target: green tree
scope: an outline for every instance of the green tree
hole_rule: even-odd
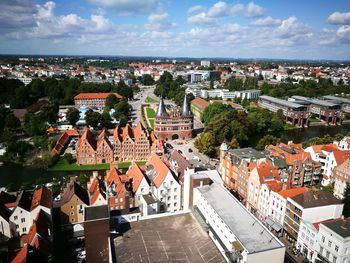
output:
[[[154,80],[152,76],[149,74],[144,74],[139,78],[141,79],[139,79],[142,84],[145,85],[152,85],[154,84]]]
[[[69,108],[66,113],[66,118],[69,123],[71,124],[69,125],[75,126],[78,121],[80,117],[80,111],[78,109],[74,108]]]
[[[89,176],[88,176],[85,174],[81,174],[77,177],[77,181],[80,185],[81,186],[85,188],[87,188],[87,183],[89,180]]]
[[[107,96],[105,105],[107,109],[111,109],[112,108],[118,103],[118,99],[115,95],[115,94],[112,93]]]
[[[268,145],[275,145],[280,142],[280,139],[272,135],[265,135],[264,137],[260,139],[256,147],[259,150],[263,150]]]
[[[101,117],[102,118],[100,113],[92,111],[93,110],[88,110],[85,115],[85,118],[86,124],[95,128],[96,128],[101,121]]]
[[[17,129],[21,127],[21,125],[20,120],[13,114],[11,113],[7,115],[5,119],[5,128],[6,128],[12,131],[16,131]]]
[[[41,110],[41,115],[43,119],[44,120],[51,124],[52,124],[56,123],[57,119],[58,111],[58,106],[52,103],[50,103],[42,106],[40,110]]]
[[[344,193],[344,197],[342,201],[344,205],[343,212],[344,217],[348,218],[349,216],[350,218],[350,184],[348,183],[347,182],[346,187]]]
[[[214,155],[216,151],[215,144],[216,144],[214,135],[210,132],[204,132],[195,142],[195,147],[201,152],[209,156],[213,156]]]
[[[31,136],[44,135],[48,127],[45,121],[42,117],[41,114],[37,114],[29,112],[24,117],[24,128],[27,134]]]
[[[111,128],[111,123],[112,119],[111,118],[108,110],[104,110],[102,114],[101,115],[101,121],[100,126],[106,128]]]

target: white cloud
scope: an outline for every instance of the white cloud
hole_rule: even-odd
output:
[[[350,12],[343,13],[337,12],[333,12],[328,18],[328,22],[332,24],[339,24],[350,25]]]
[[[200,5],[195,5],[197,6],[193,6],[189,8],[187,12],[188,14],[192,14],[205,11],[206,9],[206,8]]]
[[[90,3],[100,7],[106,8],[110,8],[112,9],[119,14],[124,15],[143,14],[147,14],[153,12],[154,12],[159,9],[160,6],[162,1],[160,0],[86,0]]]
[[[275,19],[270,16],[266,16],[268,17],[258,19],[252,22],[251,24],[255,26],[264,27],[270,27],[277,26],[281,25],[282,21],[279,19]]]
[[[253,2],[249,2],[246,9],[246,16],[251,17],[257,17],[262,16],[265,12],[265,8],[262,7],[258,5]]]
[[[201,12],[201,13],[188,17],[187,22],[191,24],[211,24],[215,23],[215,19],[211,17],[208,16],[205,12]]]
[[[235,4],[233,5],[223,1],[219,1],[209,8],[207,12],[205,12],[205,8],[201,6],[196,6],[192,7],[188,10],[188,14],[192,14],[193,15],[188,17],[187,22],[191,24],[215,24],[217,18],[218,19],[224,17],[237,15],[238,13],[244,9],[244,5],[240,4]],[[197,12],[201,10],[199,13]]]
[[[147,24],[145,24],[145,28],[148,30],[160,31],[164,31],[175,27],[176,25],[176,24],[169,21],[168,17],[168,13],[164,12],[163,13],[153,14],[149,15]]]
[[[301,35],[308,36],[306,35],[312,34],[311,28],[307,25],[299,22],[298,21],[296,17],[292,16],[282,21],[281,25],[277,28],[275,32],[277,36],[283,39],[284,38],[288,38],[297,37]]]
[[[350,25],[345,25],[341,26],[336,32],[337,37],[338,36],[340,41],[343,43],[345,43],[350,44]]]

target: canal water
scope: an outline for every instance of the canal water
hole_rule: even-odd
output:
[[[54,178],[61,180],[64,176],[84,174],[90,175],[93,173],[88,171],[76,172],[52,172],[30,168],[31,167],[23,167],[19,165],[13,164],[5,164],[0,167],[0,187],[4,187],[10,184],[14,187],[17,188],[24,184],[35,184],[39,181],[50,182]],[[286,143],[292,139],[295,143],[300,143],[314,137],[320,137],[326,134],[335,135],[339,133],[346,135],[350,130],[350,124],[344,124],[346,125],[332,127],[320,126],[315,126],[307,128],[288,130],[290,131],[285,131],[281,137],[282,141]]]

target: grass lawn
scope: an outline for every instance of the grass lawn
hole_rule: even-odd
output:
[[[283,126],[283,130],[285,131],[290,130],[297,129],[297,127],[292,125],[288,123],[285,123]]]
[[[308,121],[311,122],[321,122],[321,120],[314,118],[309,118]]]
[[[148,107],[146,108],[147,118],[154,118],[155,116],[155,112],[152,108]]]
[[[152,98],[148,96],[147,98],[146,96],[145,102],[148,103],[158,103],[158,99]]]
[[[56,164],[48,169],[50,171],[85,171],[104,170],[108,170],[110,167],[110,165],[106,163],[104,164],[83,165],[78,165],[75,163],[70,164],[64,159],[60,159]]]
[[[129,168],[129,167],[131,164],[131,162],[121,162],[123,163],[119,163],[118,166],[119,169],[125,169]],[[136,162],[137,165],[142,166],[147,162],[145,161],[140,161]]]
[[[48,169],[50,171],[88,171],[105,170],[109,170],[111,164],[107,163],[103,164],[83,165],[77,165],[76,163],[70,164],[64,159],[60,159],[56,164]],[[131,162],[123,162],[118,164],[118,168],[121,169],[126,169],[130,167]],[[137,164],[143,166],[146,162],[144,161],[139,161],[141,162],[136,162]]]
[[[154,129],[154,119],[148,118],[150,119],[148,119],[152,129]]]

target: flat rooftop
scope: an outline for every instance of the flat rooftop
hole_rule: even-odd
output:
[[[98,206],[95,206],[85,207],[85,221],[96,220],[109,218],[108,206],[106,205],[102,205]]]
[[[265,158],[267,155],[268,154],[264,151],[259,151],[253,148],[249,147],[245,148],[235,149],[231,149],[229,150],[230,154],[241,159],[258,159]]]
[[[311,104],[313,104],[325,107],[334,107],[339,106],[339,103],[327,101],[325,100],[316,99],[302,96],[295,95],[291,97],[294,99],[309,102]]]
[[[197,188],[215,211],[250,254],[251,253],[285,247],[267,228],[262,225],[258,219],[254,216],[231,194],[223,187],[214,183],[213,184],[204,186]]]
[[[213,242],[191,213],[184,214],[151,219],[130,223],[130,229],[123,233],[123,236],[119,236],[114,239],[114,243],[117,262],[200,262],[211,263],[226,262]]]
[[[339,102],[344,103],[350,104],[350,100],[342,97],[340,97],[329,95],[324,96],[322,97],[328,100],[331,100]]]
[[[291,108],[299,108],[304,107],[306,106],[302,105],[289,101],[273,97],[265,95],[261,95],[263,96],[260,96],[260,99],[272,102],[276,104],[277,104]]]

